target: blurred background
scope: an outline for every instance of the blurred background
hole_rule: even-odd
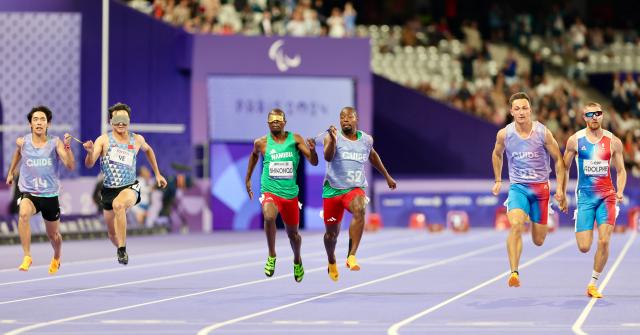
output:
[[[391,226],[425,229],[489,227],[506,228],[503,203],[507,195],[491,196],[493,177],[490,157],[498,129],[509,123],[508,96],[522,90],[533,98],[534,117],[552,130],[563,151],[568,137],[584,125],[580,112],[588,101],[597,101],[605,107],[605,126],[622,140],[629,179],[618,220],[620,227],[637,227],[640,196],[640,91],[637,84],[640,67],[640,39],[634,19],[630,15],[634,3],[621,1],[447,1],[201,0],[4,0],[0,2],[0,163],[5,178],[17,138],[29,131],[26,115],[33,106],[44,104],[53,110],[51,133],[59,136],[68,131],[85,142],[110,128],[106,120],[106,107],[120,101],[132,106],[132,131],[142,134],[156,151],[161,171],[170,183],[166,190],[156,190],[145,159],[139,159],[139,179],[143,184],[143,203],[130,213],[129,226],[134,233],[183,233],[262,229],[259,203],[248,199],[243,182],[253,140],[267,133],[266,114],[274,107],[286,111],[287,129],[312,138],[337,121],[342,106],[356,106],[360,117],[360,128],[374,135],[374,145],[399,187],[392,193],[376,171],[369,173],[369,229]],[[88,238],[105,235],[97,204],[100,182],[97,168],[87,169],[80,163],[76,171],[63,173],[61,200],[64,238]],[[317,167],[301,163],[299,173],[300,197],[304,205],[301,225],[308,230],[324,229],[320,214],[322,181],[325,169],[323,162]],[[17,242],[16,190],[2,182],[0,186],[0,240],[5,243]],[[573,227],[570,215],[552,214],[554,225]],[[259,193],[260,164],[252,176],[254,192]],[[73,149],[79,162],[85,157],[81,146],[74,142]],[[41,222],[33,220],[33,232],[45,234]],[[569,193],[572,206],[575,172],[573,167]]]

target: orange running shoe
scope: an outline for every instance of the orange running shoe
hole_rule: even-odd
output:
[[[346,266],[352,271],[359,271],[360,269],[360,267],[358,263],[357,262],[355,255],[349,255],[347,259]]]
[[[520,285],[519,275],[518,272],[513,271],[511,274],[508,281],[508,286],[511,287],[519,287]]]
[[[328,265],[328,274],[331,280],[336,281],[338,281],[339,275],[336,263],[331,264],[330,262]]]
[[[587,296],[594,298],[603,298],[603,295],[600,293],[595,285],[589,285],[587,289]]]
[[[22,263],[19,267],[19,271],[28,271],[32,263],[32,259],[31,256],[24,256]]]
[[[50,275],[54,275],[58,270],[60,267],[60,260],[58,259],[52,258],[48,272]]]

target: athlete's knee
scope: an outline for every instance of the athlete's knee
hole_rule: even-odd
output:
[[[50,241],[55,242],[59,242],[61,240],[61,236],[60,236],[59,232],[55,231],[56,232],[48,232],[47,234]]]
[[[265,222],[271,223],[276,221],[277,216],[277,212],[273,211],[266,210],[263,214]]]
[[[296,230],[288,230],[287,233],[287,235],[290,240],[294,240],[301,239],[301,237],[298,231]]]
[[[588,253],[590,250],[590,245],[580,245],[580,243],[578,247],[580,251],[580,252],[584,253]]]
[[[610,242],[608,238],[599,238],[598,243],[598,248],[602,250],[605,250],[609,248],[609,246]]]
[[[114,201],[112,207],[113,205],[113,211],[117,213],[120,212],[122,212],[126,210],[126,206],[125,203],[117,201]]]
[[[510,232],[513,233],[521,234],[524,230],[525,226],[524,222],[515,220],[509,224],[512,226],[510,228]]]
[[[357,203],[353,205],[352,210],[352,217],[357,220],[361,220],[364,219],[365,213],[365,208],[363,204]]]
[[[25,223],[29,221],[31,216],[31,214],[27,211],[26,210],[24,211],[21,210],[19,213],[19,222],[25,222]]]
[[[533,239],[533,243],[537,246],[542,246],[545,240],[545,236],[534,236]]]
[[[336,240],[338,236],[338,232],[332,231],[327,231],[326,233],[325,231],[324,238],[327,239],[332,240]]]

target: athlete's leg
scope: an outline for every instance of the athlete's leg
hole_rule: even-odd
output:
[[[103,212],[104,217],[107,228],[108,236],[110,240],[115,247],[118,247],[119,245],[115,227],[115,214],[113,210],[110,210],[104,209]]]
[[[601,273],[603,270],[607,262],[609,254],[609,249],[610,241],[614,226],[610,224],[601,224],[598,228],[598,242],[597,249],[596,253],[594,257],[594,271]]]
[[[361,240],[363,233],[364,228],[365,206],[365,195],[358,195],[353,198],[350,202],[349,206],[349,210],[352,214],[352,218],[349,229],[350,245],[349,255],[355,256]]]
[[[24,255],[31,257],[30,248],[31,240],[30,223],[30,219],[36,212],[35,206],[29,198],[25,197],[21,199],[19,207],[19,212],[18,229],[20,237]]]
[[[511,228],[507,240],[507,249],[511,271],[518,271],[519,262],[522,251],[522,240],[521,235],[524,230],[528,215],[523,209],[517,208],[509,211],[507,215]]]
[[[54,251],[54,255],[53,258],[59,260],[61,256],[61,249],[62,239],[61,235],[59,231],[59,226],[60,220],[53,221],[49,221],[45,220],[45,223],[47,234]]]
[[[276,257],[275,243],[276,235],[276,220],[278,213],[278,209],[276,205],[273,201],[263,203],[262,207],[264,219],[264,230],[266,235],[268,247],[268,252],[270,257]]]
[[[578,248],[582,253],[586,253],[590,250],[593,240],[593,229],[596,216],[596,208],[591,200],[587,199],[587,195],[580,195],[577,200],[577,207],[574,218],[575,222],[575,235]]]
[[[297,197],[290,199],[280,199],[280,214],[285,225],[286,232],[290,242],[294,256],[294,264],[302,264],[300,252],[302,239],[299,233],[299,221],[300,209],[298,199]]]
[[[616,216],[616,203],[615,196],[611,195],[603,199],[596,210],[596,218],[598,225],[598,244],[594,262],[594,271],[599,273],[602,272],[608,259],[609,251],[609,243],[615,224]]]
[[[30,222],[30,218],[36,213],[36,209],[32,201],[25,197],[21,199],[19,207],[19,212],[18,229],[24,256],[23,255],[23,260],[19,268],[20,271],[28,271],[28,270],[32,263],[32,260],[30,250],[31,239]]]
[[[52,275],[56,273],[60,267],[61,251],[62,239],[61,235],[59,231],[59,226],[60,220],[53,221],[49,221],[45,220],[46,229],[48,237],[52,246],[54,250],[54,254],[52,259],[50,265],[48,272]]]
[[[127,230],[126,211],[135,205],[138,196],[137,192],[131,189],[127,188],[121,191],[113,201],[112,205],[114,214],[114,222],[117,240],[117,247],[126,247],[126,236]]]

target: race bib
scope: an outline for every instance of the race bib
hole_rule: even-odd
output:
[[[583,162],[583,170],[585,175],[590,176],[607,176],[609,167],[608,161],[602,160],[592,160],[584,159]]]
[[[128,150],[117,147],[111,147],[109,153],[109,161],[120,164],[131,166],[133,165],[134,153]]]
[[[293,163],[292,161],[285,161],[281,162],[269,162],[269,177],[272,179],[293,179],[294,176]]]

